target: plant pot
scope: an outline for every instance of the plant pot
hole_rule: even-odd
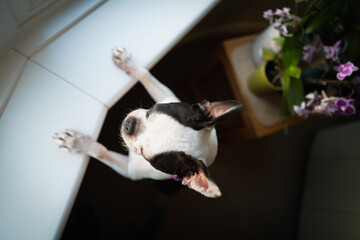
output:
[[[269,25],[264,31],[260,33],[254,41],[251,47],[251,49],[252,57],[257,67],[260,67],[263,62],[264,64],[263,53],[263,48],[267,48],[273,50],[271,51],[277,52],[280,50],[280,46],[276,44],[274,40],[273,39],[280,36],[279,31],[274,28],[273,25]]]
[[[253,74],[249,77],[248,82],[248,83],[249,90],[258,95],[262,95],[276,92],[282,90],[282,87],[273,85],[269,79],[269,70],[274,64],[273,62],[267,61],[268,62],[264,62],[261,66],[257,68]]]

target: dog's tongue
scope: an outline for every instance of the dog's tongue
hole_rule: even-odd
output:
[[[179,177],[175,175],[172,175],[171,178],[172,179],[176,181],[180,181],[183,180]]]

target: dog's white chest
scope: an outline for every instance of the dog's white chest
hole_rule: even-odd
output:
[[[138,137],[138,141],[143,143],[142,152],[145,156],[151,157],[157,154],[167,152],[178,151],[183,152],[196,158],[203,161],[206,166],[209,166],[215,159],[217,152],[217,140],[215,128],[209,129],[195,130],[189,127],[183,125],[171,117],[165,114],[152,114],[146,122],[145,130]]]

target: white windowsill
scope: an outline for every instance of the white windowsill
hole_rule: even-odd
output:
[[[64,0],[56,3],[58,8],[53,5],[43,14],[35,17],[21,28],[19,37],[8,52],[0,61],[0,214],[0,239],[56,239],[60,237],[70,212],[87,165],[88,158],[81,155],[73,155],[60,151],[51,139],[54,133],[69,127],[97,139],[108,109],[126,93],[136,82],[116,67],[111,61],[111,48],[115,46],[126,47],[141,64],[151,67],[173,47],[195,24],[219,2],[219,0],[186,0],[180,1],[158,0],[111,0],[107,1],[95,0]]]

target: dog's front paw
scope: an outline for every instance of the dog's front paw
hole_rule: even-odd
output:
[[[141,81],[148,73],[148,71],[143,67],[137,64],[133,59],[130,53],[127,52],[125,48],[116,48],[112,49],[113,54],[112,57],[115,64],[123,70],[129,75],[136,79]]]
[[[66,152],[78,153],[82,153],[86,154],[90,146],[93,141],[89,136],[86,137],[79,133],[73,130],[67,129],[65,131],[60,133],[56,133],[53,137],[54,140],[58,145],[60,149],[65,151]]]
[[[112,58],[115,64],[129,74],[130,74],[131,70],[135,69],[134,68],[135,63],[133,62],[131,54],[127,52],[125,48],[116,48],[112,49]]]

